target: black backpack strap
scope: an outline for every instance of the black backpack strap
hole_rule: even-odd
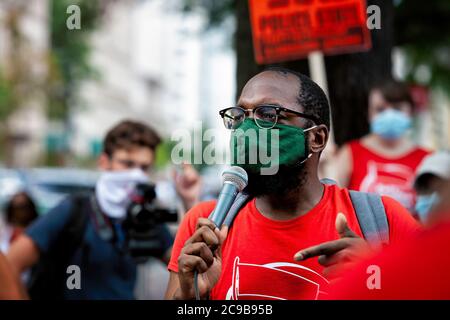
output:
[[[84,194],[76,194],[73,199],[73,203],[69,221],[66,225],[64,230],[67,234],[66,240],[67,260],[71,258],[77,249],[82,246],[87,222],[89,217],[89,213],[86,207],[88,204],[89,196]]]
[[[383,202],[381,196],[374,194],[349,190],[350,197],[361,229],[365,239],[369,242],[369,244],[376,248],[389,243],[389,226]]]
[[[44,300],[59,300],[64,298],[63,294],[66,283],[65,278],[68,265],[72,257],[78,248],[83,246],[83,239],[89,215],[85,207],[87,202],[88,196],[81,194],[77,194],[71,198],[72,203],[68,220],[55,243],[47,254],[42,254],[37,265],[33,269],[28,287],[29,294],[31,299]]]

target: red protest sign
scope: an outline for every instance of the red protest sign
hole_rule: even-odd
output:
[[[249,0],[251,22],[256,61],[260,64],[264,64],[304,58],[312,51],[320,50],[325,54],[331,54],[346,53],[367,50],[371,47],[370,33],[366,25],[366,9],[365,0]]]

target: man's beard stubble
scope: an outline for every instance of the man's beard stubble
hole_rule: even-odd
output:
[[[248,184],[244,191],[248,192],[253,197],[257,197],[267,195],[285,195],[296,191],[300,189],[300,187],[304,185],[306,181],[307,172],[305,163],[298,163],[291,165],[280,165],[278,172],[273,175],[263,175],[259,172],[254,172],[248,171]]]

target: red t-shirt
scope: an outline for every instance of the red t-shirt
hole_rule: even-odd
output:
[[[410,240],[399,245],[391,247],[373,258],[361,263],[333,286],[327,299],[362,299],[366,300],[379,299],[387,299],[391,300],[406,299],[410,300],[421,299],[450,299],[450,252],[448,248],[450,241],[450,223],[447,222],[432,229],[427,230]],[[369,269],[370,265],[378,268],[377,275],[373,268]]]
[[[358,139],[349,143],[352,159],[353,166],[348,188],[352,190],[356,190],[366,192],[373,192],[382,195],[390,196],[400,202],[404,207],[413,212],[415,204],[416,195],[413,186],[415,175],[415,171],[424,158],[430,153],[423,148],[417,147],[409,153],[397,158],[387,158],[375,153],[362,145]]]
[[[255,206],[255,199],[251,200],[238,214],[222,246],[222,275],[211,292],[211,299],[316,299],[327,290],[328,281],[321,274],[323,268],[315,257],[299,263],[293,260],[294,254],[301,249],[339,238],[335,225],[337,213],[341,212],[345,214],[349,227],[359,235],[362,235],[347,189],[326,185],[321,200],[313,209],[299,217],[286,221],[271,220],[262,215]],[[392,243],[408,237],[420,228],[418,224],[404,208],[393,199],[382,197],[390,227],[390,236]],[[208,217],[215,205],[214,200],[197,205],[189,211],[180,225],[173,248],[171,260],[168,267],[172,272],[178,272],[177,260],[186,240],[193,234],[199,217]]]

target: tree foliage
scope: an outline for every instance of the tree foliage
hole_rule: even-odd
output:
[[[11,98],[11,90],[9,82],[5,79],[1,72],[0,74],[0,120],[4,119],[10,114],[12,110]]]
[[[79,85],[83,80],[95,74],[94,70],[90,64],[89,60],[89,56],[91,49],[89,39],[90,34],[98,25],[100,13],[100,4],[99,0],[52,0],[50,10],[51,20],[50,24],[51,42],[51,49],[49,61],[49,83],[48,90],[49,102],[49,116],[52,118],[66,118],[70,105],[74,103]],[[66,25],[66,21],[69,16],[67,12],[67,7],[74,4],[78,5],[81,10],[81,29],[69,30]]]
[[[439,0],[426,2],[415,0],[367,0],[368,5],[378,5],[381,9],[381,30],[371,30],[373,48],[368,52],[345,54],[326,57],[326,63],[330,102],[333,110],[334,129],[335,139],[338,145],[366,134],[368,130],[367,111],[368,91],[372,85],[392,76],[391,50],[395,46],[401,47],[409,64],[409,69],[405,79],[409,82],[416,82],[417,70],[429,69],[431,76],[424,84],[434,87],[443,87],[450,88],[449,56],[450,4],[449,0]],[[238,93],[248,79],[264,67],[256,64],[253,57],[253,49],[249,15],[248,0],[224,0],[220,1],[210,0],[185,0],[187,11],[200,7],[209,14],[209,27],[220,25],[224,18],[231,15],[235,17],[237,27],[234,35],[237,64],[236,80]],[[281,65],[307,74],[309,73],[307,61],[302,59],[283,63]]]
[[[24,38],[19,28],[19,23],[25,11],[25,3],[5,3],[4,6],[5,11],[3,23],[3,27],[8,29],[10,37],[10,50],[4,53],[9,61],[7,66],[0,71],[0,120],[5,120],[28,96],[33,90],[35,83],[34,78],[29,75],[29,64],[23,51],[26,47],[24,45]]]
[[[428,68],[430,75],[424,84],[434,87],[440,87],[445,89],[445,91],[450,92],[450,1],[446,0],[435,0],[426,2],[418,0],[403,0],[396,8],[395,24],[396,40],[397,45],[401,46],[405,51],[407,56],[409,67],[407,71],[407,80],[412,82],[416,81],[415,75],[419,68]]]
[[[418,68],[427,67],[430,72],[430,79],[425,84],[435,87],[444,87],[448,93],[450,89],[450,0],[436,0],[425,2],[418,0],[399,0],[391,2],[395,4],[394,11],[394,45],[403,48],[407,58],[409,67],[407,71],[406,80],[410,82],[416,82],[415,74]],[[206,11],[209,19],[209,27],[214,27],[220,24],[225,18],[236,14],[236,9],[239,4],[237,0],[184,0],[184,6],[185,10],[201,9]],[[239,16],[236,23],[242,23],[243,16]],[[383,7],[380,12],[383,16]],[[249,0],[240,0],[245,2]]]
[[[208,23],[208,27],[215,27],[219,25],[223,21],[230,16],[234,14],[236,10],[237,0],[184,0],[183,9],[187,12],[199,9],[203,10],[207,13]]]
[[[22,105],[22,101],[33,91],[40,90],[46,94],[48,103],[47,110],[50,118],[65,118],[70,105],[74,102],[77,93],[76,91],[80,82],[95,73],[89,62],[90,45],[89,36],[97,25],[101,11],[100,3],[106,2],[106,0],[49,0],[49,18],[50,46],[48,54],[44,61],[38,60],[34,57],[27,56],[27,49],[29,44],[19,28],[20,20],[26,17],[24,14],[26,10],[27,1],[15,2],[6,7],[6,24],[3,26],[9,30],[13,53],[8,56],[8,73],[0,72],[0,119],[6,119],[14,110]],[[66,23],[68,17],[67,8],[74,4],[79,6],[81,11],[81,29],[68,30]],[[48,72],[45,81],[36,82],[29,74],[31,63],[44,65]]]

